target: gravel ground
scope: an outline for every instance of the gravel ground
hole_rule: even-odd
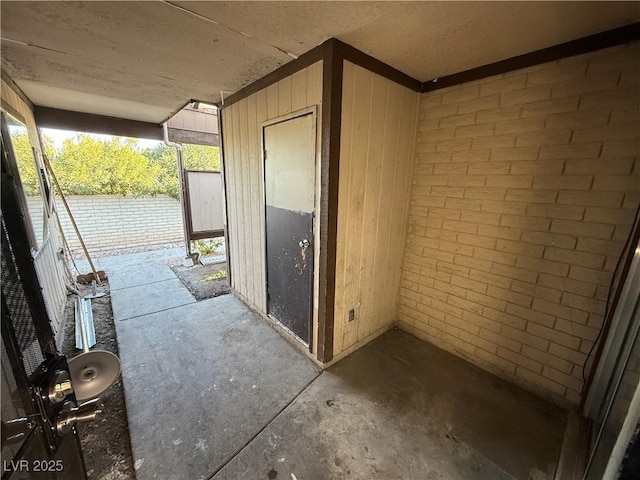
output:
[[[190,267],[185,267],[182,263],[182,259],[171,259],[166,262],[186,287],[198,301],[229,293],[230,291],[227,280],[226,271],[226,263],[207,265],[196,264]]]
[[[152,251],[175,248],[180,247],[184,248],[184,242],[177,243],[132,247],[122,248],[122,249],[98,251],[91,248],[91,246],[88,247],[92,259],[106,257],[115,256]],[[85,259],[85,255],[82,249],[72,251],[72,256],[74,260]]]

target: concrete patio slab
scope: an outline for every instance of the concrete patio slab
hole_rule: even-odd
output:
[[[250,441],[302,391],[320,372],[317,367],[235,297],[228,295],[116,323],[123,370],[123,376],[132,446],[138,480],[157,479],[207,479],[228,461]]]
[[[174,258],[184,258],[186,250],[182,247],[177,247],[126,254],[92,258],[95,268],[107,271],[111,270],[115,271],[126,268],[132,265],[136,265],[159,261],[161,262],[167,259]],[[89,265],[86,259],[79,259],[74,262],[85,274],[90,270]]]
[[[128,265],[121,268],[108,268],[107,273],[111,292],[122,289],[174,279],[177,277],[169,266],[159,261],[152,261],[144,263]]]
[[[166,280],[113,291],[111,295],[114,319],[117,322],[149,314],[163,311],[185,305],[196,303],[195,299],[182,283],[175,277],[170,280]]]
[[[558,459],[565,423],[564,412],[529,393],[419,339],[396,330],[387,333],[327,370],[316,380],[250,444],[215,476],[214,480],[267,478],[298,479],[410,479],[485,480],[547,478]]]
[[[256,478],[313,479],[514,479],[547,478],[557,462],[566,420],[563,411],[529,393],[419,339],[397,330],[388,332],[324,372],[276,332],[262,318],[230,294],[197,303],[177,278],[162,280],[174,273],[163,263],[166,253],[159,252],[154,260],[141,255],[124,260],[110,259],[113,310],[118,337],[132,446],[138,479],[252,479]]]

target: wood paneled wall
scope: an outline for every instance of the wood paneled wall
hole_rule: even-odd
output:
[[[317,122],[321,117],[322,89],[322,63],[321,60],[266,88],[223,109],[222,114],[224,153],[224,164],[226,185],[228,226],[232,287],[248,304],[266,314],[265,279],[265,236],[264,213],[264,187],[262,157],[261,125],[265,122],[314,105],[318,105]],[[317,174],[316,185],[320,184],[319,156],[320,150],[318,146],[316,153]],[[314,301],[314,342],[317,337],[317,305]],[[320,138],[320,129],[318,124],[317,133],[319,146]],[[314,290],[317,294],[317,277],[314,282]],[[315,229],[316,235],[320,232],[317,223]],[[314,265],[318,265],[318,251]],[[317,206],[320,198],[316,198]]]
[[[338,223],[334,335],[334,352],[336,356],[376,333],[388,328],[396,319],[398,290],[406,232],[406,222],[410,185],[411,168],[417,121],[419,94],[345,60],[344,67],[339,182]],[[348,321],[351,308],[356,312],[353,321]]]
[[[38,251],[34,253],[34,261],[36,270],[41,286],[46,306],[54,333],[58,337],[61,330],[66,300],[66,287],[64,267],[57,255],[61,244],[59,231],[53,216],[49,216],[48,221],[48,235]],[[3,79],[1,85],[2,102],[20,115],[27,126],[28,133],[31,146],[36,150],[36,160],[39,168],[43,168],[42,155],[38,132],[33,113],[30,107]],[[54,211],[51,215],[55,215]]]

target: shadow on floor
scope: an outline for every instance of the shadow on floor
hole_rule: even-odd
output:
[[[231,294],[147,315],[116,321],[123,371],[123,379],[137,479],[206,479],[236,454],[297,396],[320,372],[318,368]]]
[[[119,340],[131,440],[138,480],[156,479],[257,479],[316,480],[349,478],[360,479],[550,479],[557,462],[566,421],[565,412],[527,392],[421,340],[393,329],[323,372],[235,296],[227,295],[197,302],[164,262],[154,255],[119,260],[103,260],[110,276],[115,323]]]
[[[392,330],[324,372],[270,425],[241,453],[216,475],[214,479],[272,478],[327,479],[357,478],[362,479],[508,479],[551,478],[558,458],[566,421],[564,412],[517,387],[493,376],[448,353],[398,330]]]

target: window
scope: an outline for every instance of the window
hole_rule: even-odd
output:
[[[27,229],[30,230],[32,241],[31,248],[38,250],[47,237],[47,205],[45,198],[42,194],[42,185],[46,178],[43,171],[36,162],[36,152],[31,145],[26,125],[15,116],[3,110],[2,115],[2,131],[5,145],[10,163],[9,167],[14,171],[10,172],[18,178],[18,190],[22,192],[25,204],[28,221]]]

